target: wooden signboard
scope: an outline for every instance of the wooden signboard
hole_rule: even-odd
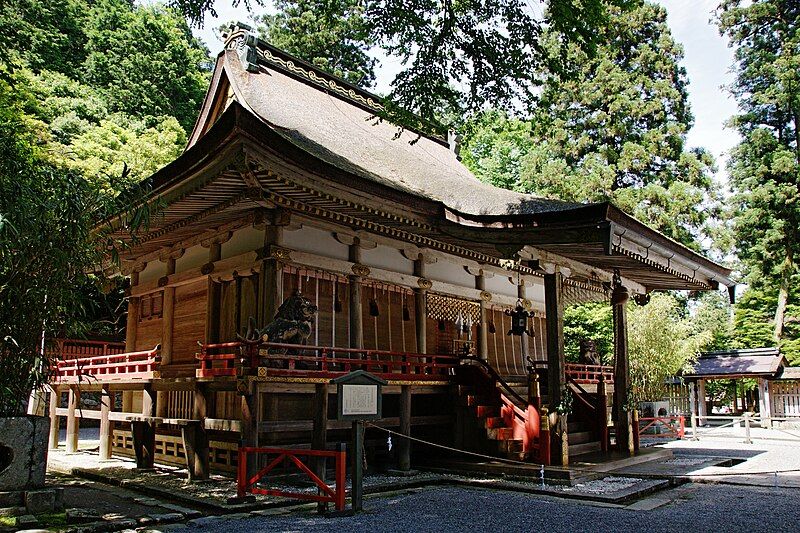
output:
[[[337,401],[338,407],[337,411],[339,420],[376,420],[382,418],[382,395],[381,390],[386,381],[363,370],[359,370],[333,380],[332,383],[337,384]]]

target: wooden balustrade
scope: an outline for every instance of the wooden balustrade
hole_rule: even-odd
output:
[[[196,377],[235,376],[237,359],[249,371],[265,367],[267,376],[278,377],[332,378],[357,370],[364,370],[388,379],[408,381],[424,380],[448,381],[453,374],[452,369],[458,365],[459,359],[456,355],[424,354],[415,353],[274,343],[252,343],[235,342],[229,343],[202,345],[200,353],[196,355],[200,366],[196,371]]]
[[[53,382],[61,384],[84,382],[96,382],[148,380],[157,377],[160,364],[160,345],[150,350],[124,353],[124,343],[62,339],[55,339],[48,354],[55,359]]]
[[[572,363],[567,363],[565,366],[565,372],[566,376],[576,383],[585,384],[597,384],[601,376],[607,384],[613,384],[614,376],[613,367],[606,365],[595,365]]]

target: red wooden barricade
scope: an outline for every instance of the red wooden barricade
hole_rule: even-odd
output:
[[[364,370],[387,379],[412,381],[417,380],[449,380],[460,359],[454,355],[424,354],[400,352],[272,343],[254,344],[239,342],[201,345],[201,351],[196,356],[200,367],[196,370],[196,377],[236,376],[235,361],[241,358],[251,371],[265,362],[268,376],[319,378],[330,379],[357,370]]]
[[[647,430],[651,428],[658,428],[660,433],[650,433],[646,434],[647,437],[668,438],[672,438],[683,439],[685,434],[685,420],[683,415],[678,416],[646,417],[639,419],[639,436],[644,435]],[[641,423],[645,423],[643,427]]]
[[[259,448],[243,447],[238,449],[237,493],[240,498],[247,493],[286,497],[322,502],[333,502],[337,511],[344,511],[346,490],[345,480],[346,452],[321,450],[304,450],[273,448]],[[286,461],[292,463],[309,477],[320,490],[322,494],[317,494],[262,488],[255,485],[277,466]],[[332,457],[335,461],[335,487],[331,487],[316,475],[306,464],[301,461],[300,457]],[[247,476],[247,466],[249,457],[258,458],[259,454],[276,455],[276,457],[251,477]]]

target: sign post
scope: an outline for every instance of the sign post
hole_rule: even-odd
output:
[[[382,418],[382,397],[381,388],[388,382],[361,369],[331,381],[337,385],[337,394],[338,420],[352,421],[351,465],[352,487],[351,492],[353,512],[358,512],[362,510],[363,492],[364,457],[364,432],[366,420],[376,420]]]

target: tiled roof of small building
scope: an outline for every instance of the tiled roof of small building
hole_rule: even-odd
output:
[[[695,365],[693,372],[687,374],[688,378],[711,377],[768,376],[775,376],[781,368],[787,364],[785,357],[774,347],[765,348],[703,352]]]

